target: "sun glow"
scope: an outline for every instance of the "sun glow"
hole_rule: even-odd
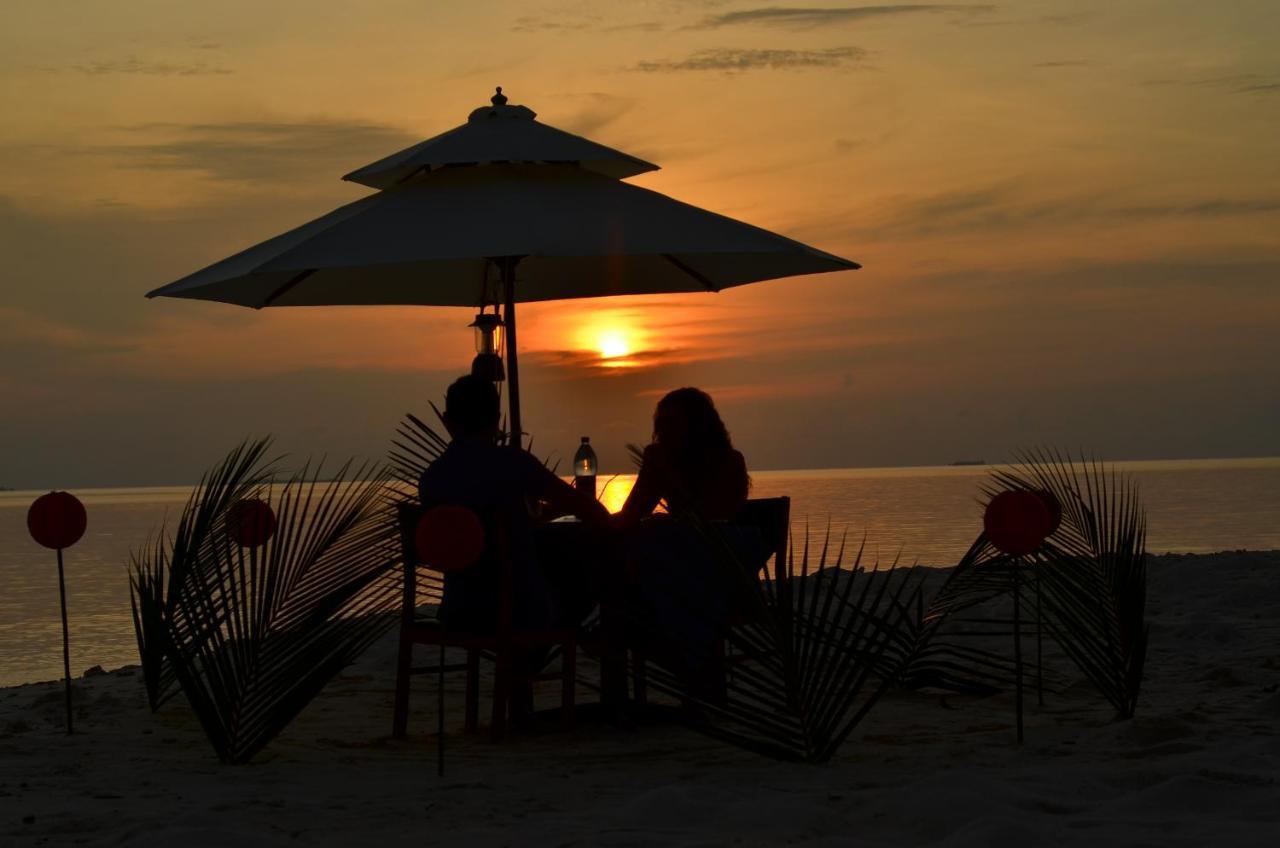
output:
[[[597,347],[602,358],[607,360],[623,358],[631,354],[631,346],[626,335],[622,330],[610,329],[601,332],[597,340]]]

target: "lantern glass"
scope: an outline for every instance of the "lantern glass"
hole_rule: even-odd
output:
[[[475,331],[475,347],[477,354],[501,356],[503,340],[503,326],[501,320],[496,314],[488,313],[480,313],[471,325]]]

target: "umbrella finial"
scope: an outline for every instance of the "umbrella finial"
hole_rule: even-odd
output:
[[[508,100],[506,96],[502,94],[502,86],[496,86],[496,93],[491,98],[491,103],[495,106],[502,106],[506,104]]]

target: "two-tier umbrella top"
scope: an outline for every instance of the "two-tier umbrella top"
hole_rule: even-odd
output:
[[[669,292],[710,291],[772,278],[859,268],[855,263],[786,238],[624,182],[620,178],[657,168],[647,162],[538,122],[525,106],[509,106],[499,91],[490,107],[475,110],[466,124],[350,173],[346,178],[381,190],[147,294],[221,301],[252,307],[375,304],[475,306],[504,302],[512,432],[520,433],[515,302]]]

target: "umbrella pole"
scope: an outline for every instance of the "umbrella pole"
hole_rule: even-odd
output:
[[[504,323],[507,336],[506,344],[507,354],[507,378],[509,397],[509,436],[508,443],[523,447],[520,407],[519,382],[517,350],[517,331],[514,286],[514,268],[519,259],[515,257],[503,257],[500,261],[502,284],[505,298],[504,311]]]

